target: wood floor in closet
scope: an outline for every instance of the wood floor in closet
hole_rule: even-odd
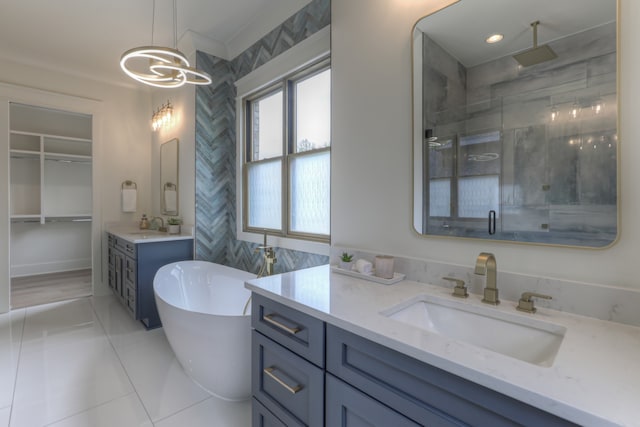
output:
[[[27,307],[92,295],[91,273],[91,269],[73,271],[38,275],[34,276],[11,278],[11,305],[12,309]]]

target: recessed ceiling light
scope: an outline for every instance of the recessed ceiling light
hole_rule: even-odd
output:
[[[485,39],[486,43],[491,44],[496,43],[502,40],[503,40],[504,36],[501,34],[495,34],[491,35]]]

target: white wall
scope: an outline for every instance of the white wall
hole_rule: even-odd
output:
[[[637,48],[640,37],[640,27],[634,24],[640,20],[640,1],[621,0],[620,83],[621,233],[618,243],[609,249],[593,250],[536,246],[468,240],[420,237],[412,230],[411,95],[411,28],[417,20],[451,1],[379,0],[332,0],[332,9],[332,245],[471,266],[480,251],[491,251],[497,256],[499,270],[640,289],[640,276],[636,265],[640,258],[640,169],[637,165],[640,160],[640,129],[635,116],[640,107],[640,52]]]
[[[152,204],[149,212],[154,216],[160,216],[161,203],[160,164],[160,145],[174,138],[179,138],[179,217],[183,218],[183,223],[187,225],[193,225],[195,221],[195,87],[191,85],[186,85],[180,88],[172,90],[153,90],[153,111],[170,100],[173,107],[175,119],[173,125],[153,133],[151,149],[152,163],[151,177],[152,195]],[[148,124],[152,116],[149,115]]]
[[[0,58],[0,82],[19,86],[11,92],[17,96],[32,100],[38,104],[40,99],[45,106],[65,108],[62,94],[86,99],[86,103],[98,104],[94,118],[94,217],[100,226],[105,223],[137,220],[142,212],[148,212],[151,205],[150,178],[151,159],[150,152],[151,131],[149,125],[151,111],[150,94],[148,90],[110,85],[53,71],[20,64]],[[4,243],[8,242],[8,220],[0,215],[0,241],[4,242],[0,250],[0,313],[9,309],[10,284],[8,278]],[[138,211],[134,213],[120,213],[120,188],[123,180],[134,180],[138,186]],[[109,289],[102,279],[106,274],[101,264],[103,258],[100,231],[94,235],[94,293],[107,294]],[[0,168],[0,187],[4,189],[8,184],[4,161]],[[38,97],[34,97],[31,87],[45,91]],[[7,134],[4,129],[0,129],[3,139]]]

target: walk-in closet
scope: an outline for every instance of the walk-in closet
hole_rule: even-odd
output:
[[[92,116],[12,102],[9,106],[10,192],[10,251],[11,307],[18,308],[89,295],[92,290]]]

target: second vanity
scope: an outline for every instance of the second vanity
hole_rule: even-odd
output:
[[[122,228],[123,229],[111,229],[105,234],[108,241],[108,285],[112,291],[134,319],[141,321],[147,329],[157,328],[161,325],[155,302],[153,288],[153,278],[160,267],[169,263],[174,262],[193,259],[193,236],[188,234],[171,235],[163,232]]]
[[[484,305],[477,294],[463,300],[451,296],[451,289],[409,281],[386,285],[333,273],[327,265],[249,281],[246,286],[254,293],[252,319],[254,348],[252,366],[254,405],[254,426],[268,421],[276,425],[355,425],[367,418],[375,425],[541,425],[627,426],[640,425],[640,411],[636,402],[640,392],[640,328],[541,308],[534,314],[517,312],[515,302],[503,300],[499,306]],[[517,344],[518,324],[526,325],[522,332],[543,331]],[[483,325],[485,313],[501,322]],[[503,333],[514,339],[513,347],[498,336]],[[436,334],[430,321],[445,331]]]

